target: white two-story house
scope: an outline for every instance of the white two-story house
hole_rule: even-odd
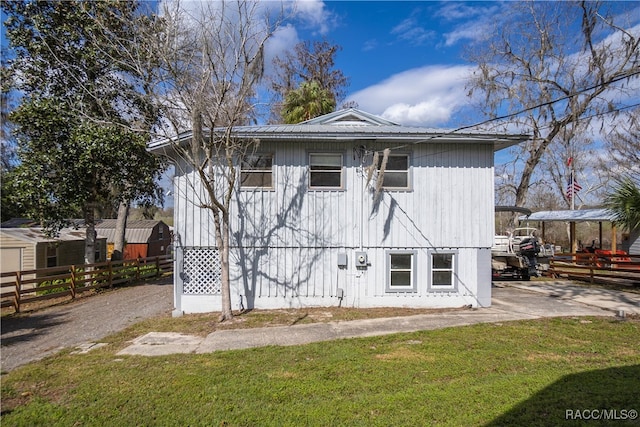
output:
[[[489,306],[491,302],[491,249],[494,233],[494,152],[526,140],[528,136],[452,131],[403,126],[355,109],[346,109],[298,124],[237,127],[233,130],[234,137],[261,141],[258,150],[240,161],[238,185],[234,194],[231,228],[230,276],[233,308],[282,308],[310,306],[378,307],[382,306],[431,307]],[[178,166],[174,182],[175,308],[183,313],[220,311],[219,259],[209,212],[198,207],[198,189],[190,185],[195,181],[188,168]],[[154,153],[166,151],[170,142],[164,141],[149,147]]]

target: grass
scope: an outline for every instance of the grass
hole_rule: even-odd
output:
[[[639,319],[587,318],[561,318],[488,324],[371,338],[343,340],[292,347],[270,347],[196,355],[176,355],[157,357],[119,356],[115,354],[129,339],[151,330],[169,330],[201,334],[215,325],[211,316],[186,316],[180,319],[162,318],[141,323],[108,339],[109,345],[84,355],[72,355],[69,351],[15,370],[2,377],[2,426],[126,426],[130,425],[159,426],[398,426],[413,425],[490,426],[517,425],[540,426],[582,424],[565,420],[566,410],[640,410],[640,323]],[[305,312],[283,310],[249,313],[227,328],[322,321],[373,315],[365,311],[315,310]],[[615,425],[637,425],[637,420],[618,420]],[[609,425],[610,421],[590,421],[584,425]]]

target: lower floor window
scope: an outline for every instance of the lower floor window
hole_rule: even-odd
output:
[[[387,255],[387,270],[388,274],[387,287],[387,292],[402,291],[415,291],[415,274],[414,270],[415,262],[415,252],[389,252]]]
[[[446,291],[455,290],[456,286],[455,271],[456,264],[455,260],[456,256],[456,252],[432,252],[430,255],[430,272],[431,276],[429,286],[431,291],[441,290]]]

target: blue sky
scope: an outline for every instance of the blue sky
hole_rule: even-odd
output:
[[[336,57],[336,65],[350,80],[348,101],[357,101],[359,108],[408,125],[443,126],[460,124],[460,117],[454,114],[466,104],[463,76],[471,69],[462,58],[461,51],[466,42],[482,34],[493,15],[499,12],[501,5],[496,2],[375,1],[308,1],[299,3],[300,18],[293,27],[288,27],[274,37],[303,40],[324,38],[343,47]]]
[[[507,18],[505,12],[514,2],[446,1],[331,1],[307,0],[297,2],[297,17],[275,35],[272,41],[275,51],[291,48],[296,41],[324,38],[343,47],[336,57],[336,67],[351,79],[347,101],[355,101],[361,109],[403,124],[432,127],[454,127],[476,123],[480,118],[471,109],[464,78],[475,68],[461,57],[464,48],[490,34],[493,26]],[[640,31],[640,2],[626,2],[627,18],[634,31]],[[608,2],[615,7],[624,2]]]
[[[514,3],[509,1],[345,1],[298,0],[285,4],[295,8],[295,14],[276,33],[268,45],[267,60],[290,49],[300,41],[326,38],[330,42],[341,46],[342,50],[336,55],[336,65],[350,80],[347,101],[355,101],[359,108],[402,124],[433,127],[454,127],[476,123],[480,118],[473,113],[465,86],[465,78],[474,68],[462,58],[462,49],[490,33],[493,25],[505,19],[505,11]],[[154,8],[165,2],[180,2],[188,8],[202,0],[161,0],[148,3]],[[640,2],[630,2],[637,5],[630,18],[636,29],[640,28]],[[262,0],[265,5],[280,5],[273,0]],[[217,0],[203,0],[211,3]]]
[[[461,55],[464,48],[490,34],[494,25],[506,19],[505,11],[514,3],[509,1],[339,1],[299,0],[287,5],[295,4],[295,16],[284,24],[269,42],[267,59],[292,49],[298,41],[325,39],[342,47],[336,58],[336,65],[350,80],[347,101],[355,101],[361,109],[405,125],[450,128],[476,123],[482,119],[475,113],[467,94],[465,77],[474,69],[473,64],[467,63]],[[615,7],[624,4],[628,17],[629,26],[636,34],[640,34],[640,1],[632,2],[608,2]],[[507,151],[499,153],[496,159],[499,164],[509,155]],[[179,0],[159,0],[148,4],[157,6],[163,2],[174,2]],[[262,0],[267,5],[279,5],[274,0]],[[193,6],[192,0],[180,0],[183,5]]]

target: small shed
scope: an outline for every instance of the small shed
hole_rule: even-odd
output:
[[[123,259],[134,259],[165,255],[168,253],[171,243],[171,234],[169,226],[160,220],[128,220],[125,233],[125,245]],[[108,258],[110,258],[114,248],[116,223],[117,219],[101,219],[96,225],[96,231],[107,238],[107,252]]]
[[[65,228],[60,231],[57,237],[49,237],[38,227],[30,227],[28,228],[0,228],[0,246],[1,272],[8,272],[37,269],[68,265],[84,265],[86,229],[82,228],[77,229]],[[99,236],[96,240],[96,262],[102,262],[106,260],[106,241],[104,237]]]

